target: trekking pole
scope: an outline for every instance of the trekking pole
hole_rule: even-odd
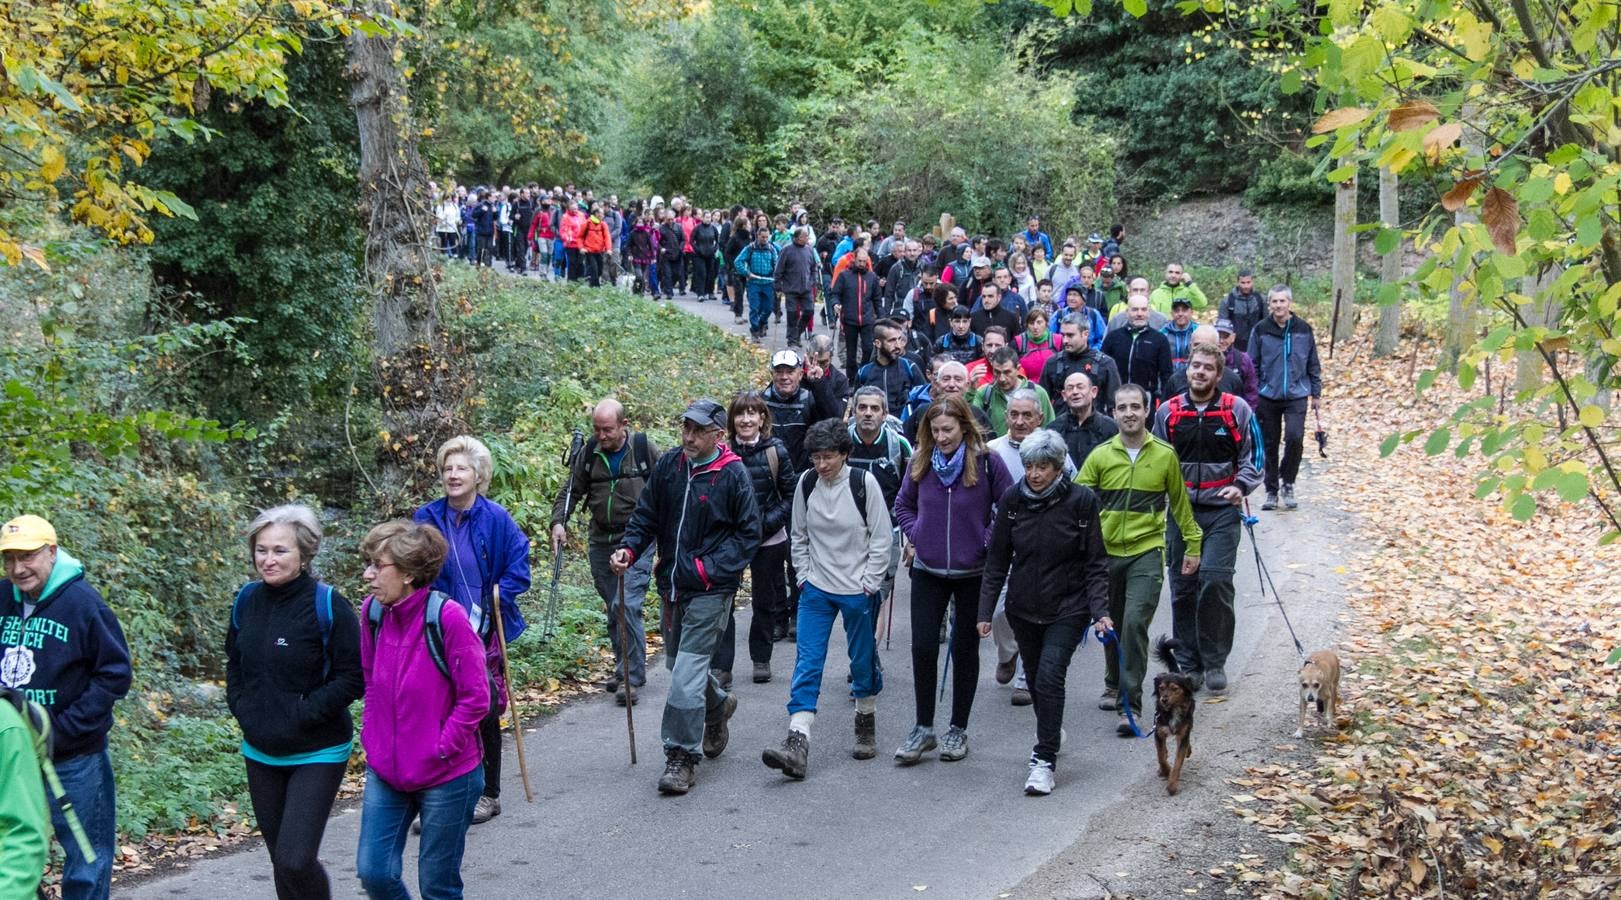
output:
[[[637,756],[633,717],[634,697],[634,689],[630,681],[628,661],[631,650],[629,644],[631,633],[628,624],[628,599],[625,595],[625,580],[622,573],[618,578],[619,611],[618,624],[620,634],[621,680],[624,692],[631,765],[637,764]]]
[[[1258,522],[1258,518],[1250,514],[1249,505],[1245,500],[1242,522],[1249,534],[1258,570],[1258,581],[1264,579],[1261,592],[1264,600],[1267,587],[1270,587],[1275,602],[1285,623],[1297,653],[1303,660],[1306,656],[1303,646],[1295,632],[1285,610],[1279,593],[1260,552],[1254,529],[1254,525]]]
[[[554,637],[560,612],[560,599],[559,590],[563,569],[563,547],[561,543],[554,551],[550,590],[541,625],[541,643],[546,644]],[[579,429],[574,429],[570,445],[563,458],[566,475],[566,481],[563,508],[566,517],[572,502],[573,470],[584,444],[583,435]]]
[[[943,701],[948,681],[952,652],[954,645],[957,619],[955,611],[955,605],[954,600],[949,617],[947,649],[944,668],[942,672],[939,699]],[[932,634],[930,637],[937,640]]]
[[[503,623],[500,607],[500,590],[498,586],[493,589],[495,626],[500,646],[503,675],[507,687],[509,711],[512,723],[520,771],[527,802],[533,803],[533,794],[528,772],[522,736],[521,717],[518,710],[515,686],[511,674]]]

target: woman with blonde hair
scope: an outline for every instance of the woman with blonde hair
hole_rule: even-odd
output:
[[[414,521],[433,525],[448,543],[443,565],[431,585],[461,605],[483,643],[495,693],[481,730],[484,754],[484,787],[473,824],[480,824],[500,814],[501,733],[499,717],[507,699],[500,648],[494,624],[494,589],[500,590],[500,611],[506,641],[516,641],[527,626],[515,600],[530,587],[529,539],[505,508],[486,497],[493,473],[493,459],[486,445],[472,436],[460,435],[443,442],[436,455],[445,496],[416,510]]]
[[[317,578],[312,567],[323,533],[315,514],[304,505],[282,505],[260,512],[248,529],[246,544],[257,578],[240,589],[232,606],[225,644],[227,704],[244,733],[241,745],[255,816],[272,861],[274,885],[278,898],[330,898],[330,881],[318,857],[324,829],[351,755],[353,725],[348,706],[364,692],[357,619],[347,599]]]
[[[461,867],[467,832],[480,797],[484,776],[479,728],[491,705],[485,651],[462,606],[429,587],[443,567],[449,545],[435,527],[398,519],[374,527],[360,544],[371,594],[362,604],[361,660],[365,679],[365,710],[361,740],[367,766],[356,866],[357,874],[369,898],[409,898],[402,876],[402,856],[411,820],[421,824],[417,883],[423,898],[460,898],[463,894]]]
[[[978,678],[978,634],[974,626],[995,504],[1015,482],[1000,457],[988,450],[968,404],[952,394],[934,401],[924,412],[917,433],[917,447],[895,503],[895,521],[914,550],[910,565],[912,650],[917,725],[896,753],[897,762],[912,764],[938,745],[942,761],[961,760],[968,752],[966,729]],[[952,696],[950,727],[937,743],[934,728],[935,697],[940,628],[955,600],[961,618],[951,630]]]

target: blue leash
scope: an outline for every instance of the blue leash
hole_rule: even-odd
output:
[[[1126,666],[1123,647],[1115,632],[1111,629],[1104,632],[1099,638],[1100,643],[1107,645],[1113,645],[1117,659],[1117,670],[1120,674],[1123,682]],[[1129,700],[1124,700],[1121,705],[1125,712],[1128,724],[1137,739],[1147,739],[1152,734],[1145,734],[1139,727],[1132,712]],[[1085,645],[1086,639],[1093,629],[1089,628],[1083,631],[1081,646]]]

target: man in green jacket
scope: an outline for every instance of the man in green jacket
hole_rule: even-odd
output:
[[[1174,300],[1185,299],[1193,310],[1204,310],[1208,305],[1208,300],[1203,292],[1186,272],[1181,264],[1172,263],[1167,265],[1164,283],[1153,290],[1150,296],[1151,307],[1156,311],[1168,316],[1172,313]]]
[[[0,783],[6,786],[0,793],[0,897],[10,898],[33,897],[38,889],[46,864],[51,831],[50,818],[43,789],[40,760],[33,730],[9,697],[0,698]]]
[[[1130,382],[1116,390],[1114,416],[1120,431],[1088,455],[1075,481],[1096,489],[1101,501],[1100,522],[1109,559],[1111,613],[1124,652],[1125,672],[1121,673],[1115,652],[1106,653],[1105,688],[1098,707],[1121,710],[1117,733],[1125,738],[1133,735],[1125,711],[1128,702],[1134,716],[1142,711],[1142,684],[1149,653],[1148,631],[1157,607],[1163,580],[1167,506],[1186,541],[1181,574],[1193,575],[1198,569],[1203,536],[1193,514],[1177,455],[1170,445],[1148,433],[1149,399],[1145,390]]]
[[[987,359],[993,380],[978,389],[969,403],[986,412],[996,436],[1007,435],[1006,411],[1009,395],[1023,388],[1030,388],[1037,394],[1041,422],[1050,421],[1055,415],[1050,398],[1045,389],[1029,380],[1021,368],[1017,352],[1012,347],[1004,346],[991,351]]]

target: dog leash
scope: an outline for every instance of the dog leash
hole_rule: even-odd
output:
[[[1260,552],[1254,528],[1260,519],[1251,514],[1247,498],[1244,504],[1243,526],[1248,531],[1258,570],[1258,575],[1263,582],[1261,593],[1264,599],[1267,587],[1271,588],[1274,599],[1288,630],[1298,655],[1303,661],[1306,657],[1303,647],[1288,617],[1279,593]]]
[[[1115,631],[1111,629],[1103,632],[1098,639],[1100,643],[1106,646],[1113,645],[1117,659],[1117,670],[1123,682],[1126,668],[1123,647]],[[1139,727],[1132,712],[1129,700],[1125,700],[1121,705],[1124,711],[1129,727],[1137,739],[1146,739],[1152,735],[1143,732]],[[1087,637],[1093,629],[1088,628],[1083,631],[1080,645],[1084,647]]]

